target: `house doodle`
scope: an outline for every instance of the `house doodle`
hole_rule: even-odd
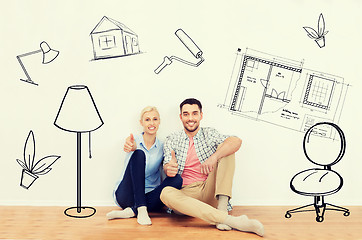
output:
[[[139,43],[138,39],[138,35],[129,28],[123,24],[113,19],[104,16],[91,32],[90,34],[92,42],[94,59],[96,60],[100,59],[104,59],[116,57],[126,56],[140,53]]]

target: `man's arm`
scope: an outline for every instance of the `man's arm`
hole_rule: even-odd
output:
[[[226,138],[224,142],[219,146],[217,150],[213,155],[216,155],[217,160],[230,155],[236,152],[240,149],[242,142],[243,141],[239,138],[235,136],[231,136],[227,138]]]
[[[173,177],[177,174],[178,170],[178,166],[176,158],[175,153],[172,147],[172,142],[171,137],[167,137],[164,144],[164,148],[163,150],[164,152],[163,169],[165,173],[168,177]]]
[[[208,175],[214,168],[218,160],[222,158],[230,155],[233,154],[240,149],[242,143],[241,139],[235,136],[231,136],[231,137],[226,138],[223,143],[221,143],[217,149],[217,151],[213,154],[202,164],[201,165],[201,173]]]
[[[164,171],[165,173],[168,177],[172,177],[176,176],[176,175],[178,171],[178,166],[175,154],[175,153],[172,149],[171,153],[172,157],[170,161],[163,166]]]

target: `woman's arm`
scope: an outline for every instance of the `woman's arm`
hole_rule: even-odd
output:
[[[133,134],[131,132],[130,136],[127,137],[124,145],[124,151],[128,153],[132,151],[135,151],[137,149],[137,145],[134,138]]]

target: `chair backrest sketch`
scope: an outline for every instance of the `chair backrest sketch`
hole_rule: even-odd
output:
[[[296,174],[290,181],[290,187],[295,193],[306,196],[314,196],[314,203],[286,211],[285,218],[290,218],[292,213],[314,211],[316,212],[316,221],[321,223],[324,219],[324,214],[326,210],[343,211],[345,216],[349,216],[350,213],[348,209],[327,203],[324,202],[324,197],[338,192],[343,187],[343,179],[339,173],[331,169],[333,165],[339,162],[345,154],[346,144],[345,136],[342,130],[336,124],[329,122],[320,122],[309,128],[305,134],[303,142],[303,148],[306,158],[311,162],[319,166],[318,168],[313,168],[302,171]]]

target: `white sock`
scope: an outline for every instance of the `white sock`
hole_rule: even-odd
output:
[[[225,195],[218,195],[218,205],[217,209],[222,210],[220,211],[228,212],[227,210],[228,200],[229,202],[229,197]],[[221,230],[225,230],[228,231],[232,229],[231,227],[225,224],[221,223],[217,223],[216,225],[217,229]]]
[[[138,213],[137,218],[137,222],[141,225],[151,225],[152,223],[147,211],[147,207],[146,206],[142,206],[137,208]]]
[[[252,232],[258,234],[256,235],[263,236],[264,234],[264,226],[258,220],[254,219],[249,219],[246,215],[238,216],[237,217],[228,215],[224,223],[229,226],[240,231],[248,232]]]
[[[130,218],[135,216],[135,215],[132,209],[128,207],[123,210],[114,210],[110,212],[106,215],[109,220],[113,219],[122,218]]]

